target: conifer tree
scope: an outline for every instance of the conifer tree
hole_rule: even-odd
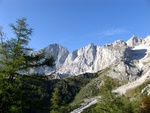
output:
[[[55,110],[59,108],[60,98],[59,92],[58,88],[54,88],[54,93],[53,91],[52,96],[51,100],[50,100],[52,105],[51,108]]]
[[[26,69],[41,66],[45,66],[45,65],[49,66],[53,66],[54,59],[51,55],[49,58],[45,58],[45,55],[44,50],[36,54],[27,54],[28,51],[32,50],[32,49],[28,47],[29,41],[31,40],[30,37],[32,35],[33,29],[28,27],[28,25],[26,22],[26,18],[21,18],[16,21],[16,25],[12,24],[10,24],[11,29],[12,28],[14,35],[14,37],[7,40],[4,40],[3,34],[1,31],[0,50],[0,73],[2,73],[1,75],[5,76],[5,78],[7,77],[9,82],[11,82],[15,79],[13,78],[16,77],[19,75],[22,75],[18,72]]]
[[[29,47],[30,36],[31,36],[33,31],[32,28],[30,28],[26,22],[26,18],[21,18],[16,21],[16,24],[10,24],[11,29],[12,28],[14,35],[15,36],[6,40],[6,39],[3,32],[1,27],[0,30],[0,112],[5,113],[13,112],[18,113],[24,112],[28,110],[33,110],[37,109],[40,105],[38,103],[43,102],[41,93],[42,94],[45,90],[41,85],[41,81],[38,82],[35,77],[29,76],[23,76],[22,72],[31,68],[42,66],[53,66],[54,59],[52,55],[48,58],[45,57],[45,53],[43,49],[39,52],[35,54],[28,54],[28,52],[33,50]]]

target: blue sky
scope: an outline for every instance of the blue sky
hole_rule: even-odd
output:
[[[33,36],[31,38],[30,46],[36,50],[41,49],[53,43],[57,43],[67,48],[71,51],[78,49],[90,43],[94,43],[94,44],[102,46],[108,43],[112,43],[116,40],[121,39],[127,41],[132,35],[136,35],[144,38],[148,35],[150,35],[150,0],[0,0],[0,26],[2,26],[4,31],[8,37],[12,37],[13,35],[8,25],[15,22],[17,18],[27,17],[27,22],[34,30]]]

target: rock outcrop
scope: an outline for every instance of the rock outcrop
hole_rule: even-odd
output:
[[[67,49],[57,44],[52,44],[45,48],[46,53],[46,57],[49,57],[50,54],[54,55],[55,61],[55,65],[53,68],[47,67],[43,67],[36,69],[32,69],[31,72],[42,73],[44,72],[47,75],[52,74],[50,73],[55,72],[56,76],[60,77],[73,76],[81,74],[88,72],[93,73],[111,66],[108,76],[115,77],[113,78],[123,79],[131,81],[133,81],[140,77],[143,70],[142,65],[139,61],[149,55],[150,36],[144,39],[143,38],[139,38],[136,36],[134,36],[126,42],[122,41],[123,40],[118,40],[111,44],[108,44],[101,47],[101,46],[90,44],[78,50],[74,51],[70,54]]]

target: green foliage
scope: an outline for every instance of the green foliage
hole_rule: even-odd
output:
[[[137,87],[130,89],[126,91],[126,95],[129,97],[133,97],[137,98],[138,97],[142,97],[143,95],[147,95],[147,92],[143,92],[141,95],[141,92],[144,88],[150,84],[150,80],[145,81],[144,83]]]
[[[39,52],[39,53],[32,55],[34,54],[28,55],[26,52],[33,49],[28,47],[28,44],[31,39],[30,38],[31,34],[32,36],[32,28],[29,28],[27,23],[26,22],[26,18],[21,18],[16,21],[16,25],[12,24],[10,24],[10,26],[12,29],[14,34],[14,38],[11,38],[7,40],[4,40],[3,34],[0,35],[1,41],[0,46],[1,44],[0,51],[0,73],[2,73],[1,76],[2,74],[5,78],[8,77],[9,82],[12,82],[16,76],[20,75],[19,71],[25,70],[32,67],[45,66],[45,65],[49,66],[53,66],[54,59],[53,56],[48,57],[50,58],[45,58],[45,54],[44,50]]]
[[[11,110],[19,109],[18,104],[18,102],[16,102],[17,105],[13,106],[15,105],[13,105],[15,102],[17,97],[15,96],[14,98],[14,93],[15,95],[16,91],[18,91],[18,87],[16,87],[16,85],[8,83],[9,82],[4,82],[0,81],[1,82],[0,85],[0,102],[1,100],[0,105],[0,111],[6,113],[10,111]],[[15,86],[15,90],[14,88]]]
[[[5,40],[2,31],[0,31],[0,42],[1,40],[0,47],[0,112],[6,113],[11,112],[17,113],[17,112],[21,113],[22,112],[35,112],[39,111],[43,112],[46,111],[55,112],[60,112],[64,113],[69,112],[72,108],[73,110],[74,106],[69,106],[70,102],[74,100],[75,96],[81,89],[83,87],[92,79],[96,77],[94,74],[89,73],[75,77],[66,78],[66,79],[55,80],[51,80],[49,81],[47,77],[43,76],[32,75],[28,76],[23,75],[19,72],[25,71],[27,72],[29,68],[32,68],[40,66],[53,66],[54,59],[52,55],[48,58],[45,57],[45,51],[43,50],[35,54],[28,54],[25,52],[32,50],[32,49],[28,47],[28,44],[31,39],[30,40],[30,35],[31,37],[33,29],[29,28],[25,18],[21,18],[23,19],[18,19],[15,24],[10,24],[11,29],[12,28],[14,35],[14,37],[7,40]]]
[[[1,63],[0,73],[2,73],[7,77],[9,77],[9,81],[12,82],[14,78],[15,74],[16,76],[18,71],[19,71],[20,67],[22,67],[24,63],[24,55],[23,51],[27,49],[26,48],[25,46],[27,46],[28,42],[30,39],[29,37],[32,33],[32,29],[30,28],[28,28],[28,26],[25,21],[27,20],[24,18],[20,19],[19,19],[16,21],[17,25],[11,24],[10,25],[14,33],[15,37],[5,41],[4,42],[3,37],[1,37],[1,41],[0,46],[1,44],[0,53],[0,65]]]
[[[116,94],[112,93],[112,90],[119,85],[119,81],[115,79],[113,79],[109,77],[105,77],[103,85],[100,86],[100,92],[101,90],[100,94],[101,98],[99,99],[99,103],[96,103],[98,104],[92,106],[89,108],[85,109],[83,113],[138,113],[140,110],[140,101],[136,100],[134,100],[130,101],[130,98],[127,97],[122,95],[123,96],[120,96]]]
[[[67,113],[69,112],[77,106],[71,106],[70,104],[75,98],[75,97],[81,89],[93,79],[95,78],[94,74],[87,73],[79,76],[71,77],[63,79],[49,81],[49,83],[51,87],[52,88],[48,88],[49,90],[49,95],[51,95],[50,98],[50,104],[51,108],[50,110],[51,112],[55,110],[55,112],[57,111],[58,113],[62,112],[60,113]],[[57,98],[57,99],[55,98],[56,96]],[[59,107],[59,108],[56,107],[60,106]]]
[[[107,73],[108,67],[107,69],[100,71],[97,73],[93,74],[93,77],[95,74],[96,78],[92,79],[86,86],[82,88],[78,94],[77,94],[73,103],[71,104],[73,105],[77,105],[81,104],[84,100],[85,99],[90,98],[101,95],[105,93],[106,92],[102,91],[102,88],[103,88],[104,91],[106,89],[107,91],[109,87],[110,88],[112,89],[120,85],[121,83],[120,84],[119,80],[115,79],[113,79],[110,77],[104,75]],[[106,87],[100,87],[103,85]]]
[[[14,33],[14,38],[10,38],[9,40],[4,40],[4,34],[0,27],[0,42],[1,40],[0,47],[0,113],[34,113],[38,112],[47,113],[47,112],[54,113],[68,113],[72,110],[79,106],[85,98],[90,98],[94,96],[101,96],[101,97],[98,103],[90,107],[83,111],[83,113],[137,113],[141,111],[141,109],[143,113],[149,113],[149,106],[150,101],[149,97],[144,97],[141,103],[141,98],[130,98],[122,95],[122,96],[112,93],[112,90],[122,84],[119,80],[106,76],[110,68],[110,67],[93,74],[89,73],[73,77],[70,77],[62,79],[48,80],[47,76],[41,75],[42,76],[34,75],[27,76],[19,74],[19,71],[26,71],[30,68],[41,66],[53,66],[54,60],[53,55],[48,58],[45,57],[45,51],[43,50],[38,53],[29,55],[24,52],[32,49],[28,47],[28,44],[31,39],[29,38],[32,34],[32,29],[28,28],[28,24],[26,24],[26,20],[27,19],[23,18],[16,21],[16,25],[12,24],[10,26]],[[133,94],[138,93],[150,83],[148,81],[137,88],[133,90]]]
[[[141,85],[135,89],[136,94],[137,93],[141,92],[144,88],[150,84],[150,80],[149,80],[145,82]],[[146,95],[147,95],[147,92],[142,92]]]
[[[140,112],[140,104],[136,102],[138,101],[132,101],[131,103],[130,99],[124,96],[121,96],[117,97],[113,97],[113,101],[112,99],[111,101],[107,99],[107,101],[101,101],[97,104],[92,106],[89,108],[83,111],[85,112],[82,113],[136,113]],[[137,108],[139,109],[136,109]]]
[[[52,94],[51,102],[52,106],[50,106],[54,109],[58,109],[60,104],[59,101],[60,103],[60,97],[58,88],[55,88]]]
[[[103,79],[103,83],[100,87],[100,89],[102,93],[101,94],[108,91],[110,92],[111,91],[115,88],[119,86],[119,82],[120,83],[118,79],[116,79],[106,76],[104,76]]]
[[[28,47],[28,44],[31,39],[29,38],[32,34],[32,28],[29,28],[27,23],[26,22],[26,18],[21,18],[16,21],[16,24],[10,24],[10,28],[11,27],[14,34],[14,37],[7,40],[4,38],[4,34],[0,28],[0,82],[0,112],[3,113],[12,113],[31,112],[44,111],[45,103],[45,99],[48,98],[48,94],[46,90],[46,88],[44,84],[44,80],[41,76],[39,79],[37,75],[36,77],[30,76],[25,76],[21,74],[22,71],[26,71],[27,73],[27,69],[40,66],[53,66],[54,59],[53,56],[48,57],[50,58],[45,58],[45,54],[44,50],[36,54],[27,54],[28,51],[32,50],[32,49]]]
[[[29,76],[25,76],[18,81],[18,80],[15,80],[13,83],[7,82],[7,80],[0,81],[0,111],[2,111],[2,113],[14,112],[18,113],[25,112],[35,112],[39,110],[45,110],[43,109],[45,105],[44,102],[44,98],[47,97],[47,91],[45,89],[44,84],[42,84],[42,81],[37,79],[33,79],[33,77]]]

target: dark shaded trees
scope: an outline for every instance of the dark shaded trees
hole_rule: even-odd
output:
[[[112,77],[105,76],[104,82],[103,83],[100,87],[100,94],[101,98],[100,98],[98,103],[95,105],[91,106],[91,107],[84,110],[83,113],[136,113],[140,112],[140,102],[136,100],[132,100],[131,102],[130,98],[127,97],[123,95],[119,95],[115,93],[111,93],[113,92],[111,91],[119,85],[119,81],[116,79],[110,78]]]
[[[26,18],[20,18],[22,19],[17,19],[16,24],[10,24],[10,28],[11,27],[14,34],[14,37],[9,39],[4,38],[4,34],[1,27],[0,32],[0,112],[3,113],[13,112],[14,113],[29,111],[34,112],[36,108],[37,109],[41,109],[42,105],[42,104],[43,94],[45,91],[44,87],[42,84],[42,79],[37,81],[37,77],[31,77],[34,75],[28,76],[24,76],[23,71],[28,71],[28,69],[37,67],[42,66],[53,66],[54,60],[53,55],[48,58],[45,57],[45,53],[44,50],[41,51],[35,54],[28,54],[28,52],[32,50],[29,46],[30,36],[31,36],[33,31],[32,28],[30,28],[26,22]]]
[[[58,88],[54,88],[54,92],[53,90],[51,101],[50,99],[52,106],[51,107],[55,110],[57,110],[59,108],[60,102],[60,96]]]

